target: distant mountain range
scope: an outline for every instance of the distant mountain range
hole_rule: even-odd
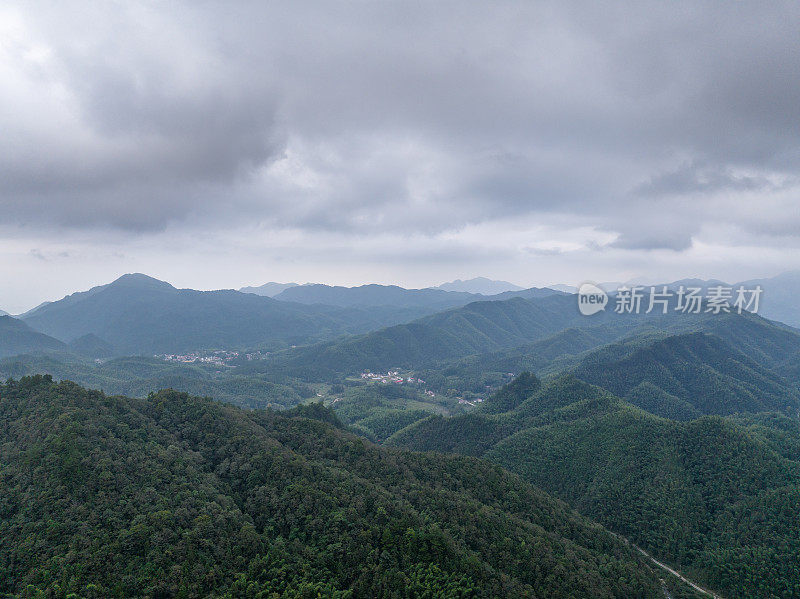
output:
[[[444,291],[450,291],[489,296],[509,291],[522,291],[524,288],[505,281],[492,280],[482,276],[467,280],[457,279],[453,281],[429,288]],[[242,287],[239,291],[246,293],[251,293],[264,296],[273,297],[290,288],[300,286],[296,283],[285,283],[269,282],[259,286]],[[306,283],[304,287],[313,287],[319,289],[330,286],[319,284]],[[379,287],[393,288],[397,286],[367,285],[352,288]],[[347,289],[344,287],[335,286],[330,288],[338,290]],[[288,301],[300,301],[294,298]],[[313,297],[313,293],[307,297]],[[308,301],[305,303],[314,303]]]
[[[289,288],[274,297],[278,300],[310,304],[320,304],[344,307],[387,306],[408,307],[424,309],[431,313],[450,308],[462,306],[475,301],[496,300],[503,300],[515,297],[544,297],[561,293],[555,290],[547,288],[534,288],[500,292],[494,295],[485,295],[460,291],[448,291],[438,288],[408,289],[393,285],[385,285],[371,284],[354,287],[331,286],[319,284],[310,284]]]
[[[313,284],[291,287],[276,295],[275,300],[295,302],[306,304],[320,304],[344,307],[361,306],[395,306],[427,308],[436,311],[463,305],[484,297],[473,294],[453,292],[430,288],[426,289],[407,289],[393,285],[383,285],[371,284],[354,287],[332,286],[320,284]]]
[[[319,341],[342,335],[361,333],[416,319],[454,306],[461,306],[486,296],[433,289],[408,290],[395,286],[368,285],[351,288],[316,285],[290,286],[273,298],[231,290],[205,291],[178,289],[167,283],[141,274],[128,274],[111,283],[73,294],[57,301],[44,303],[18,317],[33,329],[70,345],[77,353],[99,357],[176,352],[209,349],[277,348]],[[513,293],[528,295],[555,294],[553,290],[531,289]]]
[[[489,296],[509,291],[522,291],[524,288],[506,281],[496,280],[492,280],[485,277],[477,277],[467,280],[457,279],[453,281],[439,285],[434,288],[449,291],[464,292]]]
[[[85,349],[88,343],[75,341],[92,334],[91,345],[118,355],[129,355],[187,351],[202,349],[230,349],[271,346],[278,347],[367,331],[418,317],[421,312],[410,309],[367,309],[324,306],[308,306],[230,290],[212,291],[207,292],[175,288],[169,284],[141,274],[131,274],[121,277],[112,283],[67,296],[61,300],[44,304],[20,316],[25,323],[36,330],[66,342],[74,342]]]
[[[409,305],[440,309],[457,306],[481,299],[508,299],[512,297],[540,297],[550,290],[571,294],[577,291],[576,285],[555,284],[545,288],[528,290],[508,282],[478,277],[465,281],[457,280],[427,289],[405,289],[396,286],[364,285],[350,288],[317,284],[298,285],[294,283],[267,283],[259,287],[244,287],[239,291],[272,297],[281,300],[311,304],[316,303],[343,306],[388,305]],[[800,327],[800,306],[795,298],[800,297],[800,271],[784,273],[774,277],[729,283],[716,279],[688,278],[670,282],[655,283],[643,278],[599,283],[600,287],[611,293],[621,286],[667,286],[674,291],[679,287],[699,287],[705,291],[715,286],[752,288],[759,284],[763,290],[759,312],[764,317]],[[448,296],[420,293],[432,291],[458,292],[462,296]],[[410,292],[406,297],[402,297],[402,291]]]
[[[268,284],[262,287],[264,294],[280,290],[274,298],[230,290],[204,291],[177,288],[142,274],[130,274],[110,283],[51,302],[46,302],[19,317],[33,330],[70,345],[76,353],[98,357],[173,352],[203,349],[277,348],[325,341],[344,335],[374,332],[370,338],[351,338],[307,350],[327,366],[343,369],[411,364],[417,366],[431,360],[452,359],[530,344],[569,327],[585,328],[606,325],[625,328],[614,335],[599,335],[604,343],[615,341],[646,319],[615,318],[609,311],[586,320],[575,311],[574,299],[559,290],[536,288],[508,291],[489,296],[437,288],[409,289],[377,284],[348,287],[322,285]],[[759,284],[764,288],[759,314],[790,324],[800,324],[794,298],[800,296],[800,273],[787,273],[773,278],[741,283],[749,288]],[[686,279],[668,284],[674,288],[680,285],[707,287],[721,283]],[[518,312],[525,304],[508,304],[507,300],[543,300]]]
[[[250,293],[268,297],[272,297],[291,287],[297,286],[297,283],[283,283],[269,282],[260,286],[252,287],[243,287],[238,291],[245,293]]]

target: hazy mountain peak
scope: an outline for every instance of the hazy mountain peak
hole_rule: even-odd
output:
[[[293,282],[288,283],[269,282],[259,286],[249,286],[243,287],[238,291],[245,293],[249,293],[269,297],[273,297],[289,288],[298,286],[298,284]]]
[[[493,295],[509,291],[522,291],[524,288],[509,282],[500,280],[494,280],[484,277],[477,277],[467,280],[457,279],[453,281],[442,284],[434,288],[446,291],[453,291],[473,293],[477,293],[485,295]]]
[[[121,287],[152,288],[175,289],[171,284],[141,273],[129,273],[123,275],[108,285],[108,287]]]
[[[685,287],[698,287],[704,289],[715,286],[732,286],[728,283],[717,279],[715,279],[686,278],[668,284],[668,288],[675,289],[682,286]]]
[[[83,301],[87,298],[101,292],[119,290],[154,291],[158,290],[165,291],[178,291],[170,284],[141,273],[127,273],[110,283],[96,286],[84,291],[78,291],[64,297],[60,300],[54,301],[45,301],[32,309],[19,315],[19,318],[26,319],[36,316],[56,305],[72,305]]]

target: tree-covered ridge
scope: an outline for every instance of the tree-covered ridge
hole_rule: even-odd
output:
[[[27,377],[0,387],[0,593],[31,596],[126,597],[663,597],[656,575],[615,538],[551,498],[497,467],[471,458],[411,453],[381,448],[319,420],[267,412],[251,412],[167,390],[141,400],[105,396],[68,382],[56,383],[46,377]],[[306,414],[319,417],[320,406],[309,408]]]
[[[763,414],[748,414],[736,415],[731,418],[739,424],[746,427],[750,433],[759,437],[774,450],[789,459],[800,462],[800,427],[796,418],[776,413],[765,413]]]
[[[577,377],[602,387],[652,413],[678,419],[689,419],[705,414],[725,415],[734,413],[775,411],[796,414],[800,405],[800,394],[795,387],[772,371],[761,366],[718,337],[702,333],[691,333],[667,337],[652,343],[639,343],[635,340],[606,347],[587,356],[573,372]]]
[[[787,357],[800,354],[800,335],[797,331],[748,313],[696,314],[617,314],[612,311],[588,317],[579,315],[574,296],[556,295],[537,299],[514,298],[506,301],[483,301],[431,315],[406,324],[401,324],[367,333],[289,350],[260,367],[278,372],[297,374],[321,380],[339,374],[352,374],[366,369],[380,371],[396,367],[421,370],[432,380],[438,370],[446,380],[448,370],[458,377],[479,380],[487,370],[518,372],[523,369],[541,373],[553,373],[576,365],[580,358],[577,354],[633,336],[645,335],[660,336],[702,332],[717,336],[757,363],[773,368],[783,365]]]
[[[452,402],[444,398],[429,397],[412,388],[396,385],[366,384],[343,389],[341,398],[331,405],[337,415],[355,432],[377,442],[383,441],[398,431],[415,422],[429,416],[433,413],[443,413]]]
[[[663,329],[652,326],[629,328],[604,324],[586,328],[570,328],[530,344],[438,363],[417,372],[437,390],[455,388],[461,393],[483,395],[488,389],[508,382],[508,373],[531,371],[545,378],[569,372],[608,389],[646,411],[674,419],[689,420],[705,413],[728,414],[738,412],[758,412],[766,410],[795,411],[800,402],[795,354],[787,356],[782,353],[800,347],[800,338],[795,331],[785,329],[753,316],[724,315],[713,318],[700,318],[695,321],[662,320]],[[690,321],[702,330],[672,334],[671,329],[683,330]],[[737,345],[743,337],[748,339],[742,346]],[[705,333],[703,327],[717,332]]]
[[[497,443],[530,425],[561,414],[561,408],[571,408],[575,406],[596,405],[605,406],[608,401],[620,402],[601,389],[569,376],[562,377],[543,386],[534,375],[524,372],[516,379],[502,388],[486,401],[482,409],[448,418],[440,416],[432,416],[399,431],[388,440],[389,446],[401,446],[423,451],[432,451],[477,456],[482,455]],[[510,397],[514,406],[510,411],[502,412],[499,406],[508,405]]]
[[[0,357],[10,356],[34,352],[53,352],[60,353],[65,352],[69,349],[64,343],[50,336],[37,332],[21,321],[10,316],[0,314]]]
[[[800,586],[796,574],[800,566],[800,523],[799,519],[800,474],[798,420],[775,414],[731,418],[708,416],[689,422],[678,422],[650,415],[599,388],[568,376],[552,381],[509,412],[494,415],[477,413],[449,418],[428,418],[396,434],[389,443],[421,450],[455,451],[492,460],[568,502],[575,508],[636,542],[654,555],[682,569],[727,597],[800,598]]]
[[[515,409],[536,392],[541,386],[541,381],[528,371],[522,373],[509,383],[492,395],[481,407],[484,413],[497,413],[508,412]]]
[[[109,394],[119,394],[135,397],[146,397],[153,389],[174,388],[194,395],[211,396],[218,400],[250,408],[291,407],[304,402],[315,395],[314,391],[307,385],[297,380],[279,376],[268,376],[256,373],[244,373],[234,368],[220,372],[218,367],[170,362],[151,357],[126,357],[112,359],[99,363],[83,357],[69,354],[34,354],[17,356],[0,359],[0,380],[42,373],[50,374],[56,379],[69,379],[89,388],[100,389]]]
[[[289,352],[283,360],[287,368],[295,369],[313,365],[319,374],[330,372],[356,372],[366,369],[378,371],[397,366],[402,367],[419,368],[440,360],[457,358],[524,344],[562,329],[575,318],[572,310],[564,310],[566,305],[560,295],[532,300],[516,298],[505,301],[490,301],[474,302],[460,308],[445,311],[405,324],[393,326],[360,336],[344,338],[338,341],[319,344]]]

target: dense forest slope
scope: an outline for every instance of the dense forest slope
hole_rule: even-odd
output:
[[[435,361],[494,351],[500,348],[518,346],[549,335],[566,327],[575,319],[576,309],[571,304],[568,308],[562,297],[555,295],[537,300],[515,298],[505,301],[492,301],[474,302],[463,307],[442,312],[405,324],[393,326],[364,335],[298,349],[284,357],[286,364],[294,368],[313,367],[319,371],[354,372],[365,369],[382,370],[395,366],[406,367],[421,367]]]
[[[664,597],[656,575],[618,540],[553,499],[496,466],[469,458],[404,452],[377,447],[337,428],[335,417],[327,423],[294,415],[246,411],[167,390],[141,400],[105,396],[68,382],[54,383],[47,377],[27,377],[0,387],[0,593],[61,597],[199,597]],[[306,415],[326,411],[319,407],[301,410]]]
[[[587,356],[573,372],[578,378],[599,386],[652,413],[678,419],[691,419],[706,413],[724,415],[734,413],[775,411],[796,414],[800,405],[800,395],[794,386],[770,370],[761,366],[718,337],[701,333],[671,336],[652,343],[635,339],[605,347]]]
[[[476,412],[452,418],[430,417],[407,427],[389,439],[389,444],[424,450],[433,450],[485,457],[521,475],[524,479],[568,501],[573,507],[633,540],[659,558],[674,565],[731,599],[799,597],[800,541],[797,513],[800,508],[800,465],[798,419],[779,415],[752,415],[728,419],[708,415],[686,423],[652,416],[599,388],[566,375],[530,394],[530,381],[510,385],[494,399],[511,410],[497,414]]]

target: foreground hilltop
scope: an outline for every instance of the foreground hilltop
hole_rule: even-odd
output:
[[[82,597],[299,597],[664,597],[663,588],[656,575],[616,538],[555,500],[498,467],[473,458],[413,453],[377,447],[340,429],[335,418],[321,407],[303,413],[323,412],[328,423],[291,413],[251,412],[165,390],[142,400],[106,396],[67,382],[55,383],[48,377],[27,377],[0,387],[0,593],[63,597],[72,592]]]
[[[583,514],[628,537],[651,554],[728,599],[800,597],[800,547],[797,534],[797,515],[800,504],[800,433],[796,413],[737,414],[732,416],[704,415],[691,419],[675,420],[649,413],[600,388],[567,374],[541,383],[534,375],[523,373],[471,413],[449,418],[434,415],[402,429],[387,440],[390,445],[423,451],[438,451],[480,457],[496,463],[567,502]],[[671,409],[680,402],[696,411],[705,409],[716,415],[725,407],[704,402],[688,403],[649,383],[647,408]],[[739,385],[734,377],[708,377],[728,386],[706,400],[738,399],[743,402],[757,393]],[[643,393],[634,375],[660,373],[665,382],[677,382],[667,368],[631,368],[630,384]],[[675,338],[669,339],[669,348],[676,349]]]

